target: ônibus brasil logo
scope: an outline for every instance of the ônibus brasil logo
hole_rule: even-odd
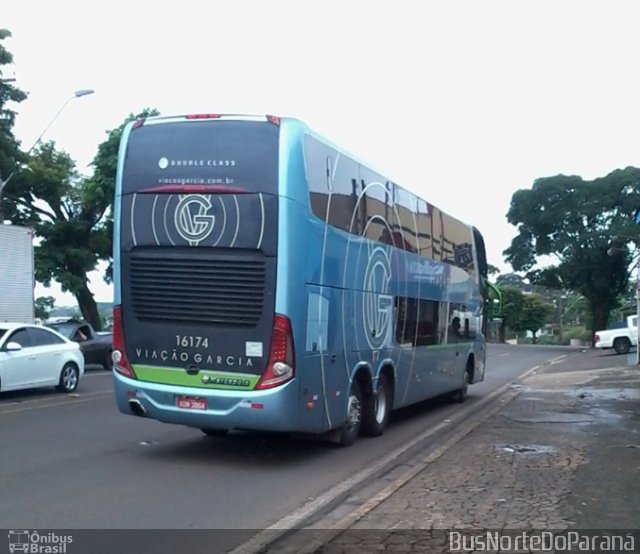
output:
[[[26,530],[10,530],[8,534],[9,550],[11,554],[17,552],[37,554],[63,554],[67,553],[67,546],[73,542],[72,536],[68,535],[63,535],[53,532],[42,532]]]

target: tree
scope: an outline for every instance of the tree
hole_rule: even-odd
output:
[[[615,170],[604,177],[585,182],[581,177],[561,175],[537,179],[530,190],[518,190],[513,195],[507,217],[509,222],[518,227],[518,234],[504,252],[506,259],[516,271],[528,271],[527,276],[532,282],[553,288],[578,291],[588,300],[593,332],[606,326],[611,310],[617,306],[618,299],[625,289],[632,268],[633,250],[640,242],[640,238],[633,216],[640,203],[640,168],[628,167],[622,170]],[[557,263],[541,269],[535,269],[538,256],[551,256]]]
[[[55,306],[55,298],[51,296],[45,296],[36,298],[35,303],[35,317],[42,321],[46,321],[49,317],[50,312]]]
[[[83,316],[99,330],[100,324],[97,308],[88,284],[87,274],[94,269],[105,252],[106,237],[99,227],[101,213],[95,210],[87,196],[84,186],[84,179],[76,172],[75,163],[66,152],[56,150],[53,141],[39,145],[30,158],[27,167],[23,168],[6,187],[6,196],[16,209],[10,218],[13,223],[31,226],[40,240],[35,249],[35,278],[48,287],[53,279],[60,283],[63,291],[69,291],[75,296]]]
[[[521,329],[530,331],[532,334],[532,341],[535,345],[537,331],[543,326],[547,318],[554,308],[551,304],[544,302],[543,298],[538,293],[525,296],[519,319],[519,324]]]
[[[113,217],[111,208],[115,192],[115,185],[119,145],[124,129],[128,122],[148,117],[159,115],[159,111],[152,108],[146,108],[137,114],[130,113],[120,126],[107,132],[108,138],[98,146],[98,151],[91,164],[94,169],[92,177],[85,184],[85,190],[87,197],[96,209],[105,215],[102,228],[106,239],[103,245],[102,259],[110,259],[112,251]],[[110,261],[104,278],[106,282],[111,282],[112,276],[112,261]]]
[[[100,145],[93,163],[94,171],[91,177],[78,176],[74,162],[66,152],[56,150],[54,142],[43,143],[36,148],[26,167],[22,169],[6,187],[6,196],[15,208],[11,218],[14,223],[32,226],[40,242],[35,251],[36,279],[47,287],[54,280],[60,283],[63,291],[69,291],[75,296],[82,315],[97,330],[101,330],[101,321],[96,303],[89,286],[88,273],[95,270],[99,261],[112,259],[112,225],[111,210],[115,189],[116,160],[123,124],[118,129],[108,132],[108,139]],[[130,115],[126,122],[139,116]]]
[[[505,342],[506,329],[509,328],[517,333],[523,330],[520,325],[520,315],[522,312],[524,304],[524,294],[517,288],[513,286],[506,286],[501,288],[502,296],[502,320],[499,331],[499,342]]]
[[[516,273],[506,273],[498,276],[496,280],[496,284],[502,287],[507,286],[511,286],[520,290],[524,290],[530,288],[529,284],[524,282],[526,278]]]
[[[12,79],[4,76],[6,72],[4,66],[13,64],[13,55],[3,46],[2,41],[12,36],[8,29],[0,29],[0,225],[10,210],[4,206],[2,193],[5,181],[8,181],[20,163],[25,160],[25,155],[20,152],[19,143],[13,133],[16,113],[7,107],[8,102],[20,103],[27,98],[25,93],[12,85]]]

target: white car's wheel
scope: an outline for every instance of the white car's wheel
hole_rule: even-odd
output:
[[[58,388],[61,392],[67,392],[65,393],[73,392],[77,388],[79,380],[79,372],[77,366],[69,361],[63,368],[61,372],[59,381]]]

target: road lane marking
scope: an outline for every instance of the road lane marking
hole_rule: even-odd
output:
[[[16,402],[6,405],[11,406],[21,406],[11,409],[3,409],[3,405],[0,403],[0,416],[5,414],[31,411],[60,406],[64,406],[91,401],[91,400],[107,398],[113,396],[114,392],[111,388],[106,390],[82,394],[80,397],[73,398],[69,401],[53,402],[46,404],[40,404],[27,406],[23,406],[24,402]],[[30,404],[36,401],[29,401]]]
[[[524,380],[539,369],[541,365],[536,365],[496,389],[480,400],[476,404],[472,404],[414,438],[367,468],[342,482],[287,516],[261,531],[244,543],[232,550],[229,554],[258,554],[293,529],[297,529],[300,524],[344,494],[394,462],[404,453],[446,427],[452,427],[467,418],[469,412],[474,412],[474,417],[468,420],[473,423],[479,419],[479,422],[471,427],[462,434],[460,429],[451,432],[455,434],[425,460],[439,452],[438,457],[492,414],[480,419],[477,415],[491,405],[495,399],[496,403],[490,412],[502,410],[507,403],[496,401],[504,394],[510,392],[507,396],[509,402],[521,392],[520,388],[514,390],[512,386],[516,381]],[[367,505],[404,477],[400,478],[368,501]],[[339,525],[353,514],[360,513],[358,508],[335,525]],[[413,469],[406,474],[408,481],[413,475]],[[345,529],[338,529],[337,535]],[[332,533],[332,528],[326,533]]]
[[[25,400],[8,400],[5,402],[0,402],[0,409],[4,406],[22,404],[20,405],[36,403],[42,401],[46,401],[54,399],[75,398],[82,396],[87,396],[105,393],[112,389],[105,389],[103,390],[81,393],[76,391],[69,393],[60,394],[60,393],[44,396],[44,395],[36,398],[32,398]]]

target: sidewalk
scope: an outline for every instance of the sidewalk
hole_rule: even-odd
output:
[[[372,509],[348,529],[314,550],[320,552],[414,552],[449,551],[448,537],[442,530],[555,530],[636,529],[636,551],[640,550],[637,531],[640,526],[640,371],[631,358],[594,350],[571,352],[565,359],[527,378],[522,384],[516,397],[400,488]]]

